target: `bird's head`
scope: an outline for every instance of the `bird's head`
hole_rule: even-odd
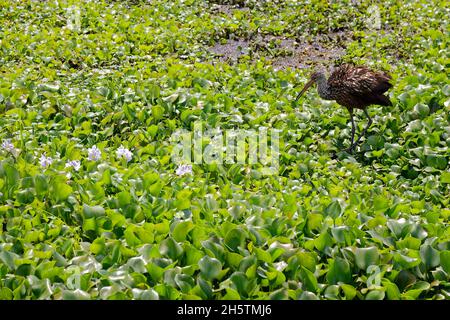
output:
[[[315,82],[316,82],[321,78],[325,76],[325,71],[322,69],[318,69],[316,70],[312,73],[310,77],[310,81]]]
[[[303,94],[305,92],[314,84],[318,82],[320,78],[325,78],[325,70],[321,68],[319,69],[317,69],[311,74],[310,79],[305,85],[304,87],[299,94],[296,99],[295,102],[299,101],[298,100]]]

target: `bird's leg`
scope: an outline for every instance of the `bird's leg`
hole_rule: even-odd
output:
[[[372,124],[372,120],[367,110],[368,109],[363,109],[364,112],[368,119],[368,121],[367,126],[366,126],[361,134],[358,138],[355,144],[355,146],[357,145],[362,137],[363,136],[364,136],[367,130],[371,125]]]
[[[353,115],[353,111],[352,109],[348,109],[349,113],[350,113],[350,117],[352,126],[351,138],[351,142],[350,147],[346,149],[346,151],[351,152],[354,146],[354,142],[355,128],[355,124]]]

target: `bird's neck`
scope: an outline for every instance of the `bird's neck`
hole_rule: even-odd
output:
[[[326,100],[331,98],[331,96],[329,88],[326,77],[325,75],[322,75],[316,80],[317,84],[317,88],[319,96],[323,99],[327,99]]]

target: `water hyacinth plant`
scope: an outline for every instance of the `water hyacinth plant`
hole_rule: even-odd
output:
[[[386,1],[256,1],[182,0],[122,1],[22,1],[7,1],[0,9],[0,145],[0,299],[47,300],[76,299],[105,300],[157,299],[166,300],[450,300],[450,106],[448,4],[438,0]],[[296,105],[294,100],[319,65],[329,70],[344,63],[360,64],[392,74],[392,88],[387,92],[392,106],[373,105],[367,110],[373,122],[351,154],[340,152],[351,144],[352,129],[348,112],[332,101],[322,100],[316,90],[306,91]],[[354,110],[356,134],[365,130],[364,113]]]

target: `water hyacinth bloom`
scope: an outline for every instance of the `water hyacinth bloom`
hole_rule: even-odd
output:
[[[198,101],[197,104],[196,108],[199,109],[203,109],[204,105],[204,101]]]
[[[50,157],[48,157],[44,154],[46,153],[43,153],[40,158],[39,160],[40,164],[43,168],[47,168],[48,167],[53,163],[53,159]]]
[[[7,152],[9,152],[15,156],[17,156],[18,152],[18,149],[15,148],[11,141],[11,139],[6,139],[5,141],[4,139],[1,145],[1,148]]]
[[[10,152],[15,149],[14,145],[12,144],[11,139],[6,139],[5,141],[4,139],[1,145],[2,149],[3,149]]]
[[[180,176],[187,174],[192,174],[192,165],[181,165],[177,168],[176,173],[179,177]]]
[[[126,148],[125,149],[122,145],[117,149],[116,153],[119,158],[124,158],[126,161],[127,162],[131,161],[132,157],[132,154],[130,150]]]
[[[92,161],[96,161],[100,160],[101,156],[101,151],[98,149],[96,145],[94,145],[94,146],[88,149],[88,160]]]
[[[276,270],[280,271],[280,272],[284,270],[288,265],[285,261],[281,261],[279,262],[274,264],[274,265],[276,269]]]
[[[179,211],[174,214],[174,218],[179,219],[183,219],[185,216],[184,212],[180,211]]]
[[[117,185],[121,183],[122,183],[123,179],[123,175],[117,172],[115,173],[114,173],[111,177],[113,184]]]
[[[76,171],[80,170],[81,164],[79,160],[71,160],[73,161],[69,161],[65,164],[65,168],[67,168],[71,167]]]

